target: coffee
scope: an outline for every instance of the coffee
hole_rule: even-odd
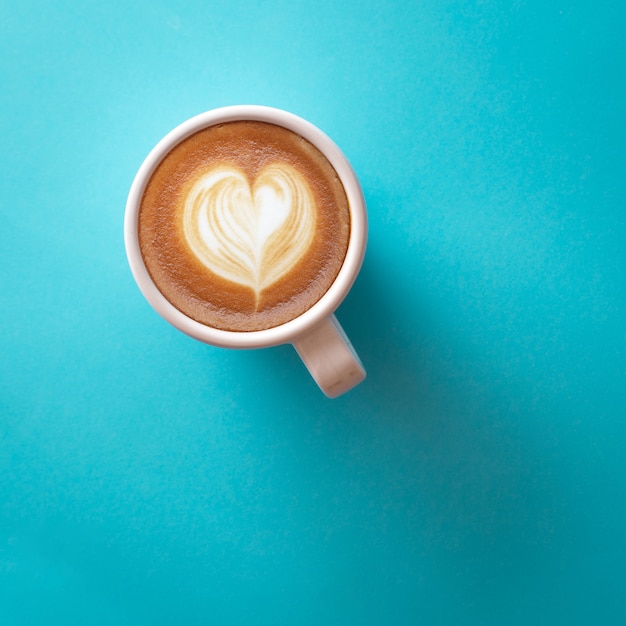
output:
[[[196,132],[170,150],[155,169],[145,188],[139,208],[138,231],[140,250],[146,268],[157,288],[177,309],[198,322],[221,330],[250,331],[272,328],[296,318],[314,305],[332,285],[344,261],[350,235],[350,215],[348,199],[337,173],[323,154],[300,135],[275,124],[255,121],[233,121],[215,125]]]

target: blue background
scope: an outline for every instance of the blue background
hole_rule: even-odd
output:
[[[626,605],[626,5],[620,1],[375,1],[47,2],[0,3],[0,623],[4,625],[353,625],[625,624]],[[153,144],[184,119],[216,106],[253,102],[287,109],[316,123],[342,147],[361,179],[370,213],[370,243],[362,274],[337,314],[370,373],[362,386],[334,402],[321,395],[290,346],[260,351],[230,352],[196,343],[163,322],[142,298],[127,267],[122,234],[124,204],[134,174]]]

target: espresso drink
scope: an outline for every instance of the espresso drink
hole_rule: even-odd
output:
[[[179,310],[200,323],[223,330],[248,331],[267,329],[294,319],[315,304],[333,283],[344,261],[350,234],[350,217],[347,197],[337,173],[319,150],[298,134],[273,124],[254,121],[233,121],[212,126],[197,132],[173,148],[158,165],[147,184],[140,205],[138,226],[140,250],[146,267],[157,288]]]

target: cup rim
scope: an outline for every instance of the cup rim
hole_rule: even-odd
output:
[[[151,305],[165,320],[184,333],[202,342],[216,346],[234,348],[258,348],[289,343],[332,315],[348,293],[362,265],[367,241],[367,219],[364,196],[358,179],[348,160],[336,144],[321,130],[301,117],[283,110],[261,105],[233,105],[210,110],[188,119],[166,134],[149,153],[138,170],[130,189],[126,205],[124,227],[125,248],[131,271],[140,290]],[[261,121],[275,124],[297,133],[315,145],[327,158],[339,176],[347,196],[351,220],[349,241],[344,261],[335,280],[327,291],[314,305],[297,317],[278,326],[256,331],[235,331],[218,329],[198,322],[177,309],[160,291],[153,281],[145,265],[140,251],[138,237],[138,217],[141,198],[152,173],[169,151],[183,140],[202,129],[216,124],[241,120]]]

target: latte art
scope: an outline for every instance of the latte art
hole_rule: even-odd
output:
[[[218,165],[206,173],[194,184],[185,201],[183,212],[183,229],[188,245],[196,256],[210,271],[226,280],[250,288],[255,292],[257,301],[262,292],[281,278],[305,255],[311,244],[316,226],[316,210],[311,191],[301,174],[287,163],[274,163],[262,168],[251,187],[243,171],[234,166]]]

